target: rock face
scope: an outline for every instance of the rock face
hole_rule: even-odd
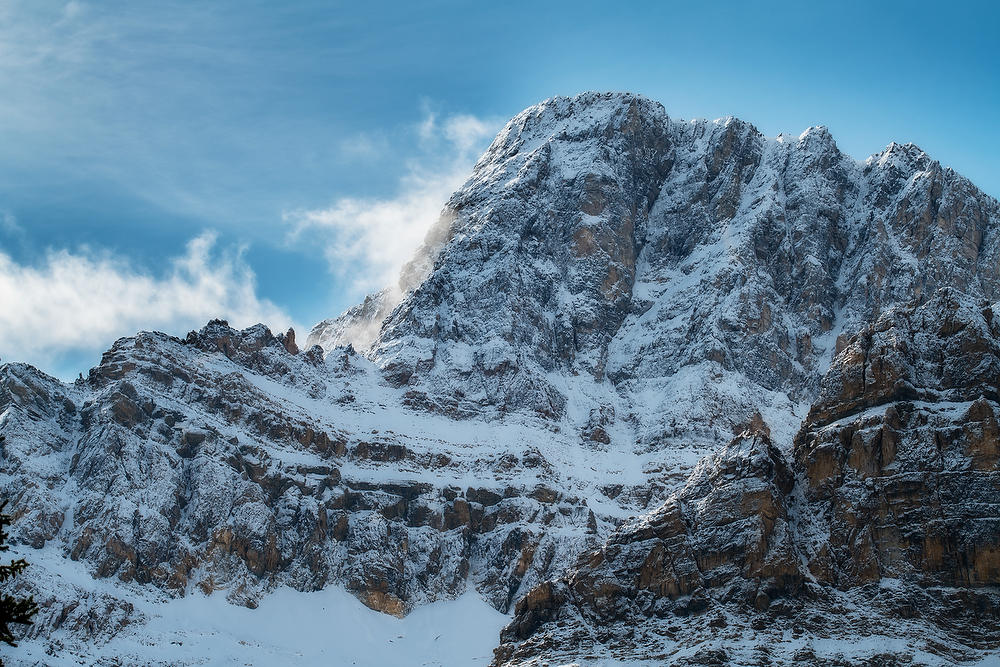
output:
[[[764,413],[783,436],[792,437],[802,417],[787,419],[801,401],[811,402],[839,335],[853,333],[887,307],[924,299],[942,286],[994,300],[998,293],[998,242],[989,230],[1000,214],[997,203],[911,145],[893,145],[861,164],[841,154],[826,128],[811,128],[798,137],[766,138],[751,125],[736,119],[688,122],[671,120],[660,105],[637,96],[586,94],[571,99],[556,98],[522,112],[504,128],[448,205],[421,256],[435,258],[433,269],[385,319],[369,354],[393,383],[406,386],[428,406],[451,414],[528,412],[554,418],[572,414],[581,394],[612,394],[598,402],[634,405],[636,436],[641,445],[688,444],[694,429],[716,444],[756,412]]]
[[[1000,334],[991,305],[972,302],[949,289],[916,310],[891,310],[860,333],[842,352],[824,382],[823,390],[796,440],[794,458],[806,477],[803,490],[806,501],[824,509],[828,537],[819,549],[809,551],[809,569],[817,576],[843,588],[888,578],[910,578],[942,586],[977,587],[1000,584],[1000,477],[997,418],[1000,371]]]
[[[301,348],[292,331],[277,336],[261,325],[239,331],[218,320],[182,339],[150,332],[117,341],[87,378],[68,385],[20,363],[0,366],[0,493],[13,499],[15,542],[52,574],[32,584],[48,610],[32,631],[42,643],[101,639],[143,619],[113,593],[61,588],[55,572],[66,558],[116,586],[168,596],[214,594],[250,606],[282,584],[304,591],[342,585],[372,608],[396,615],[473,588],[498,609],[515,613],[496,654],[498,665],[600,659],[752,663],[878,660],[875,640],[903,637],[891,651],[918,661],[974,659],[997,646],[998,524],[998,348],[992,305],[1000,290],[1000,204],[911,145],[895,145],[861,163],[842,154],[825,128],[769,139],[740,119],[680,122],[656,103],[634,95],[589,93],[532,106],[506,124],[394,285],[315,327]]]
[[[975,303],[954,290],[943,290],[918,309],[892,309],[848,342],[824,378],[821,392],[787,457],[762,433],[749,430],[697,465],[687,484],[658,509],[620,527],[598,551],[583,555],[568,575],[536,588],[518,602],[513,622],[504,630],[496,664],[521,664],[540,657],[569,659],[585,653],[622,659],[697,662],[704,659],[739,664],[809,661],[836,664],[855,659],[849,645],[870,637],[885,642],[905,637],[907,647],[892,651],[892,665],[928,658],[964,661],[1000,647],[1000,535],[997,398],[1000,340],[991,305]],[[802,634],[842,641],[803,655]]]
[[[261,325],[240,332],[217,320],[183,340],[149,333],[117,342],[86,380],[68,387],[23,365],[4,366],[3,385],[4,430],[11,436],[4,451],[5,489],[17,509],[13,539],[40,549],[54,541],[68,558],[88,562],[95,577],[156,586],[178,596],[196,586],[207,594],[220,589],[232,601],[253,606],[264,592],[279,583],[310,591],[337,581],[373,608],[400,616],[419,603],[463,593],[469,578],[497,608],[506,608],[520,589],[554,572],[551,567],[595,538],[586,531],[592,515],[585,502],[542,484],[553,479],[543,458],[529,446],[490,452],[482,442],[509,437],[502,427],[484,437],[467,428],[454,442],[439,441],[440,424],[414,416],[409,434],[371,427],[408,421],[406,412],[389,417],[361,392],[347,393],[348,379],[360,390],[370,381],[381,400],[371,363],[350,353],[325,359],[317,347],[301,353],[288,348],[293,335],[275,337]],[[565,540],[546,537],[545,532],[567,531]]]

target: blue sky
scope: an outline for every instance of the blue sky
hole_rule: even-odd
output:
[[[637,91],[662,102],[675,118],[740,116],[770,135],[827,124],[845,152],[862,159],[893,141],[911,141],[1000,197],[1000,10],[985,2],[688,3],[504,2],[129,2],[4,0],[0,8],[0,359],[29,361],[64,378],[91,367],[115,338],[146,328],[181,334],[217,314],[244,326],[258,319],[302,330],[348,306],[389,278],[498,127],[519,110],[546,97],[592,89]]]

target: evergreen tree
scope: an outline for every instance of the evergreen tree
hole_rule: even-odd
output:
[[[32,624],[32,617],[39,610],[32,597],[20,598],[4,593],[0,595],[0,641],[16,647],[13,635],[10,628],[10,624]],[[29,564],[23,559],[18,559],[7,565],[0,564],[0,584],[5,583],[22,573]],[[8,536],[4,528],[11,524],[11,517],[4,513],[7,503],[5,499],[0,505],[0,552],[7,552],[6,540]],[[0,660],[0,667],[4,664]]]

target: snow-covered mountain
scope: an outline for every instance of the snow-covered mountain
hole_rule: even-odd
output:
[[[260,325],[240,332],[217,320],[182,340],[151,332],[119,340],[86,379],[68,386],[22,363],[0,366],[0,429],[4,434],[0,494],[14,498],[14,542],[36,566],[30,586],[46,604],[25,648],[25,661],[47,650],[96,658],[94,646],[150,627],[149,613],[133,600],[209,596],[264,610],[275,589],[346,589],[372,609],[398,615],[473,591],[513,620],[498,638],[497,664],[644,662],[864,661],[887,651],[914,660],[978,661],[999,647],[1000,528],[997,413],[1000,346],[991,304],[1000,299],[1000,204],[911,144],[895,145],[861,163],[842,154],[824,127],[770,139],[740,119],[678,121],[649,99],[627,94],[586,94],[533,105],[506,124],[394,285],[313,329],[301,351],[292,332],[277,336]]]

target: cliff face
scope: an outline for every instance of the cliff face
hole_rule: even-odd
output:
[[[795,443],[794,459],[805,475],[804,498],[824,510],[826,543],[809,551],[809,568],[816,576],[843,588],[887,578],[909,578],[939,586],[978,587],[997,584],[1000,573],[1000,522],[996,501],[1000,487],[996,417],[1000,354],[993,308],[988,304],[971,302],[957,291],[944,291],[920,308],[891,310],[853,339],[841,353]]]
[[[921,651],[964,659],[994,645],[998,574],[996,329],[990,304],[998,299],[1000,204],[911,145],[894,144],[861,164],[841,154],[824,127],[772,140],[739,119],[685,122],[670,118],[659,104],[630,94],[589,94],[545,101],[520,113],[501,131],[394,286],[315,328],[301,350],[292,332],[277,336],[260,325],[240,332],[217,320],[182,340],[151,332],[119,340],[86,379],[68,386],[20,363],[0,368],[0,493],[13,498],[17,544],[81,562],[94,577],[155,595],[217,594],[251,607],[277,585],[304,591],[342,585],[370,607],[394,614],[474,588],[499,610],[517,609],[496,656],[500,663],[585,658],[580,652],[655,660],[712,658],[751,662],[762,650],[784,660],[817,647],[786,638],[896,633],[926,642]],[[58,636],[107,637],[142,619],[112,592],[60,589],[43,576],[33,585],[49,604],[33,632],[44,642]],[[853,660],[842,644],[815,658]],[[753,630],[761,639],[728,649],[735,639]]]
[[[742,120],[674,122],[658,104],[635,96],[585,94],[572,99],[558,98],[524,111],[505,127],[448,206],[420,257],[435,258],[429,274],[386,319],[368,354],[393,382],[408,385],[415,401],[451,414],[521,411],[560,419],[582,392],[563,378],[569,376],[627,404],[639,407],[634,419],[641,443],[657,443],[676,434],[671,424],[681,418],[680,440],[690,440],[690,429],[708,429],[715,442],[759,411],[772,412],[790,438],[801,420],[784,418],[799,404],[811,400],[840,335],[853,333],[887,307],[923,299],[944,286],[993,300],[997,289],[997,241],[988,231],[998,218],[997,203],[911,145],[893,145],[861,165],[841,154],[826,128],[811,128],[797,138],[768,139]],[[663,394],[680,395],[665,403]]]
[[[300,354],[289,336],[274,336],[260,325],[240,332],[216,321],[183,340],[149,333],[117,342],[86,380],[68,387],[23,365],[4,366],[0,397],[5,414],[4,490],[15,502],[14,540],[26,546],[59,550],[66,557],[86,563],[95,577],[159,588],[169,595],[219,591],[233,602],[253,606],[277,584],[312,591],[333,583],[345,587],[374,609],[401,616],[420,603],[457,596],[471,584],[497,608],[506,609],[520,589],[553,574],[558,565],[595,539],[597,520],[584,499],[569,494],[571,484],[581,484],[568,466],[554,473],[550,451],[576,442],[553,432],[543,444],[534,440],[545,431],[521,425],[449,424],[449,420],[405,410],[399,393],[385,392],[373,364],[345,350],[325,357],[318,346]],[[47,594],[46,618],[31,631],[44,634],[76,614],[91,614],[70,595]],[[99,618],[87,632],[98,637],[107,630]]]
[[[976,659],[1000,643],[1000,528],[996,401],[1000,341],[993,308],[946,289],[918,308],[892,309],[847,342],[824,378],[821,392],[786,458],[760,426],[752,427],[698,465],[686,485],[661,507],[615,530],[601,549],[583,555],[566,576],[533,589],[521,601],[497,651],[497,664],[521,664],[539,656],[568,658],[582,651],[620,659],[691,661],[706,659],[734,664],[807,661],[832,665],[872,657],[857,649],[873,638],[887,647],[888,663]],[[816,637],[837,640],[820,647],[810,645]]]

